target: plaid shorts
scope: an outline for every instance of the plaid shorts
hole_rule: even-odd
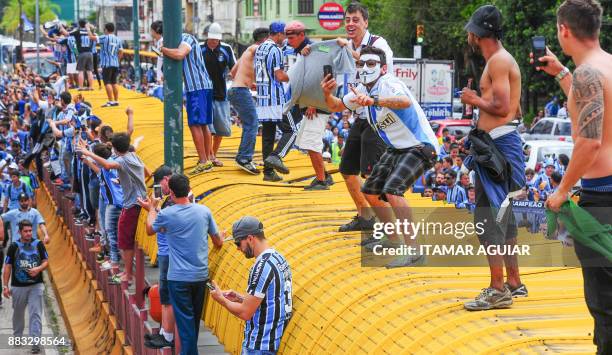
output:
[[[374,167],[371,174],[365,182],[362,188],[363,193],[371,195],[381,195],[382,200],[386,200],[384,195],[389,194],[399,196],[403,196],[405,192],[423,172],[430,168],[435,158],[435,151],[428,146],[421,146],[417,146],[400,150],[390,148],[384,153],[378,162]]]

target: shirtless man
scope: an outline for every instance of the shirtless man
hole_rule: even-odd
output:
[[[512,192],[520,191],[526,183],[524,174],[525,168],[521,139],[515,127],[508,125],[519,111],[521,92],[521,75],[518,65],[512,56],[504,48],[500,40],[502,31],[502,15],[495,6],[485,5],[476,10],[465,28],[468,33],[468,44],[483,55],[487,63],[480,80],[480,89],[482,96],[478,96],[476,91],[464,88],[461,95],[462,102],[479,108],[481,114],[476,126],[481,130],[477,135],[485,138],[491,137],[496,148],[511,165],[512,176],[501,183],[493,181],[485,169],[475,162],[474,156],[467,160],[465,165],[476,172],[475,194],[476,198],[475,222],[483,226],[485,232],[479,235],[480,243],[484,245],[516,245],[517,227],[509,210],[503,215],[509,217],[502,223],[496,223],[496,218],[504,200],[513,196]],[[491,276],[490,285],[479,294],[474,301],[466,302],[464,307],[471,311],[511,307],[513,297],[527,297],[527,289],[520,281],[517,256],[487,255]],[[507,271],[507,282],[504,284],[504,263]],[[474,142],[476,135],[467,138]]]
[[[579,205],[584,208],[602,224],[612,224],[610,209],[612,201],[612,56],[600,47],[599,37],[602,18],[602,7],[596,0],[566,0],[557,11],[557,34],[560,45],[564,53],[571,57],[576,66],[573,76],[559,61],[552,52],[538,60],[547,64],[538,68],[555,77],[568,98],[568,112],[572,122],[572,134],[574,142],[573,156],[578,159],[571,159],[557,191],[547,198],[546,207],[555,211],[566,201],[572,188],[580,178],[582,188]],[[585,301],[594,320],[594,342],[597,346],[597,354],[612,354],[612,262],[596,251],[574,240],[575,251],[581,263],[584,282]]]
[[[249,173],[255,175],[261,173],[253,162],[252,162],[258,129],[258,119],[254,102],[250,90],[254,83],[254,66],[253,62],[255,53],[258,47],[268,36],[269,32],[268,28],[257,28],[253,33],[255,44],[251,45],[242,55],[230,72],[230,74],[233,79],[232,87],[228,90],[228,97],[231,104],[238,114],[242,123],[243,131],[239,148],[236,158],[236,162],[239,167]]]

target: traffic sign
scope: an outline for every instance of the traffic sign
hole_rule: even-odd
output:
[[[322,27],[327,30],[332,31],[336,30],[340,28],[344,19],[344,10],[341,4],[336,3],[332,2],[328,2],[323,4],[319,9],[318,15],[318,19],[321,26]]]

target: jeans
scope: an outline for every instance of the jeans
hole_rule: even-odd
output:
[[[181,355],[194,355],[198,354],[197,344],[200,322],[202,314],[206,284],[205,286],[206,281],[189,282],[168,280],[168,286],[170,293],[170,298],[181,343]]]
[[[101,196],[98,196],[98,216],[101,237],[100,238],[100,242],[103,246],[108,244],[108,237],[106,233],[106,214],[107,204],[106,204]]]
[[[245,347],[243,347],[242,350],[241,355],[273,355],[277,353],[275,351],[261,350],[257,350],[249,349]]]
[[[110,250],[110,258],[112,263],[119,263],[120,257],[118,246],[118,234],[117,232],[119,215],[120,215],[122,209],[113,205],[107,205],[106,209],[105,218],[105,228],[107,237],[109,242]]]
[[[242,123],[243,131],[239,148],[236,157],[236,161],[243,162],[251,162],[253,157],[258,129],[258,120],[254,102],[249,89],[244,87],[237,87],[235,88],[231,88],[228,93],[228,98],[231,104],[238,114]]]
[[[612,262],[594,250],[574,240],[575,252],[581,264],[584,284],[585,301],[591,315],[594,319],[594,343],[597,347],[597,354],[612,354]],[[612,204],[612,193],[600,192],[587,192],[583,190],[580,197],[579,205],[587,211],[602,224],[612,224],[612,216],[610,212]]]

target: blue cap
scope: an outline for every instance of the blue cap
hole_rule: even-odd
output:
[[[545,160],[544,165],[545,167],[549,166],[553,166],[554,167],[555,165],[552,159],[549,158]]]
[[[439,191],[441,192],[448,193],[448,187],[443,185],[435,187],[432,190],[435,192]]]
[[[285,23],[281,21],[275,21],[277,22],[272,22],[269,27],[270,33],[273,34],[280,33],[284,33],[285,27]]]

